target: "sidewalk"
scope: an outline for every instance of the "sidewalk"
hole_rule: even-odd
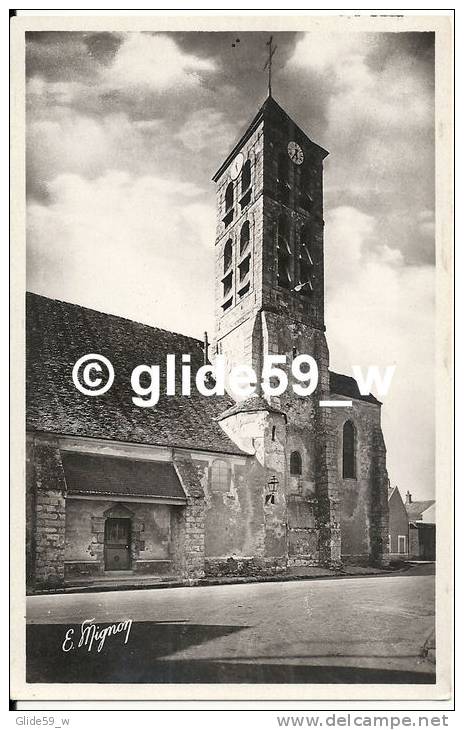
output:
[[[396,567],[382,568],[363,566],[347,566],[343,569],[335,570],[318,567],[303,567],[289,568],[286,572],[272,575],[238,576],[192,579],[181,579],[175,576],[141,576],[129,575],[121,576],[116,580],[105,576],[93,578],[89,580],[75,580],[66,584],[63,588],[38,590],[32,595],[96,592],[164,588],[187,587],[272,582],[284,582],[317,579],[335,579],[353,577],[386,576],[406,572],[413,566],[409,563],[405,563]]]

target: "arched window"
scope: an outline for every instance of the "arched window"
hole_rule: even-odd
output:
[[[342,473],[344,479],[356,479],[356,465],[355,442],[355,429],[353,423],[350,421],[346,421],[343,427],[343,462]]]
[[[234,195],[233,184],[231,181],[227,186],[225,194],[225,211],[228,212],[233,206],[233,199]]]
[[[224,250],[224,273],[227,272],[231,265],[232,261],[232,240],[228,239],[225,245]]]
[[[302,475],[302,461],[301,456],[299,451],[293,451],[290,456],[290,474],[295,476]]]
[[[245,221],[241,229],[240,234],[240,255],[245,251],[249,244],[250,238],[250,225],[249,221]]]
[[[287,217],[283,214],[281,214],[278,219],[277,230],[277,243],[278,265],[278,285],[289,289],[292,282],[291,268],[292,258],[292,252],[289,243],[289,226]]]
[[[212,465],[211,474],[211,490],[214,492],[227,492],[230,490],[231,474],[229,464],[223,460],[215,460]]]
[[[242,194],[247,191],[251,184],[251,161],[247,160],[244,165],[242,170],[241,181],[241,190]]]

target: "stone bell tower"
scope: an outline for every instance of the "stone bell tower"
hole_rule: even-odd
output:
[[[216,273],[216,337],[217,351],[224,355],[230,365],[247,363],[259,368],[262,353],[256,331],[263,323],[255,320],[261,311],[283,316],[286,323],[299,323],[320,332],[324,332],[324,283],[322,166],[328,152],[310,140],[270,95],[246,131],[213,178],[217,185]]]
[[[319,373],[317,390],[309,397],[296,396],[290,387],[278,398],[272,397],[272,406],[286,415],[284,487],[288,503],[298,504],[298,498],[312,505],[309,518],[302,517],[302,508],[297,507],[294,538],[299,544],[291,545],[291,511],[289,507],[289,552],[310,562],[337,563],[340,555],[338,504],[334,456],[330,452],[330,415],[319,407],[319,401],[329,397],[329,357],[325,334],[324,314],[323,161],[328,152],[309,139],[270,94],[246,131],[214,176],[217,187],[217,218],[215,256],[215,277],[216,353],[224,356],[227,369],[237,365],[252,365],[260,380],[264,355],[285,355],[289,373],[292,361],[299,354],[311,355],[317,362]],[[308,523],[315,528],[303,538],[295,533]],[[292,453],[300,454],[300,467],[291,464]]]

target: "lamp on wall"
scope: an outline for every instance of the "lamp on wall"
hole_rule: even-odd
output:
[[[265,505],[275,504],[275,495],[279,482],[274,474],[267,483],[267,491],[265,497]]]
[[[269,494],[275,494],[276,491],[279,484],[279,482],[275,475],[273,475],[267,484],[267,490]]]

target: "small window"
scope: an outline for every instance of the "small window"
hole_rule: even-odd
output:
[[[391,536],[389,533],[388,538],[388,542],[387,547],[388,553],[391,553]]]
[[[232,241],[230,238],[226,243],[224,249],[224,273],[226,273],[230,267],[232,263]]]
[[[406,536],[400,535],[398,537],[398,553],[401,554],[405,554],[406,552]]]
[[[295,476],[302,475],[302,461],[301,456],[299,451],[293,451],[290,456],[290,474]]]
[[[225,211],[226,213],[230,211],[232,209],[233,205],[234,192],[233,188],[233,184],[231,181],[227,186],[225,194]]]
[[[241,190],[242,194],[248,190],[251,185],[251,161],[247,160],[243,167],[241,179]]]
[[[225,460],[215,460],[213,463],[211,473],[211,488],[213,492],[228,492],[230,489],[231,477],[231,473],[229,465]]]
[[[240,254],[244,253],[248,246],[250,241],[250,224],[248,220],[243,223],[240,233]]]
[[[350,420],[344,423],[343,432],[343,479],[355,479],[356,477],[355,440],[355,431],[353,423]]]

